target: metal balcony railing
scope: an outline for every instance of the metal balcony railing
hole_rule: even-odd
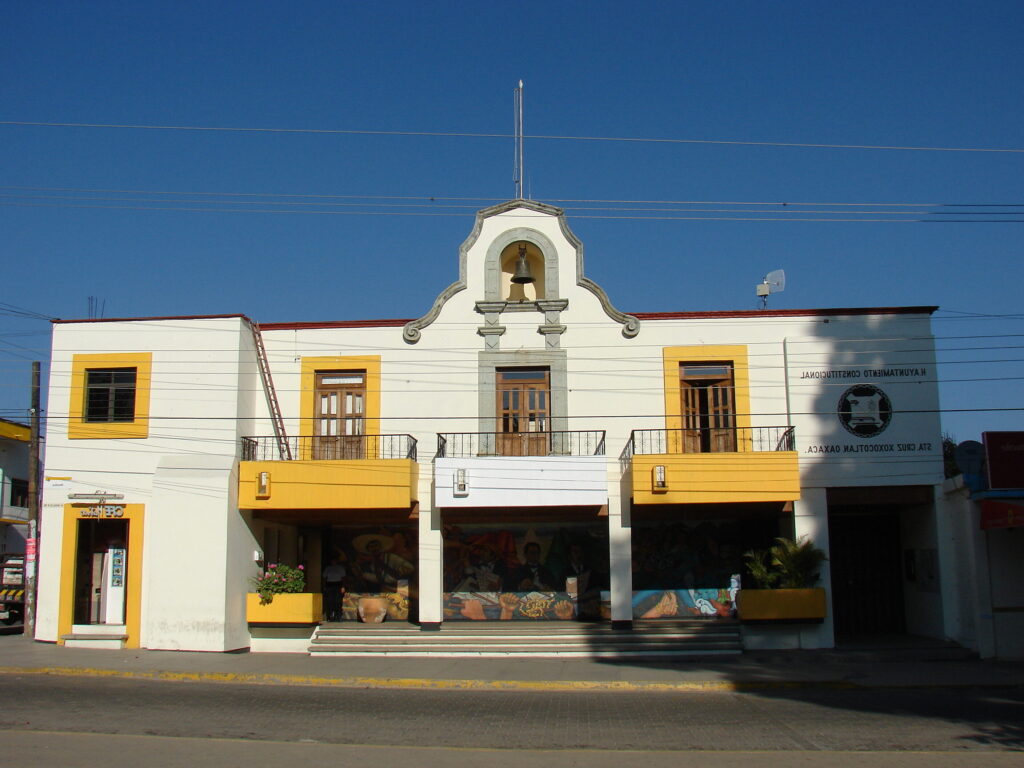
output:
[[[592,456],[605,454],[605,432],[601,430],[585,431],[560,431],[513,433],[488,432],[482,433],[450,433],[438,434],[437,457],[460,458],[490,456]]]
[[[621,458],[627,459],[634,455],[700,453],[788,451],[795,451],[795,435],[793,426],[771,426],[767,427],[742,427],[722,428],[633,430]]]
[[[417,440],[407,433],[386,435],[331,436],[293,436],[287,438],[291,458],[295,460],[349,460],[372,459],[417,459]],[[280,459],[277,437],[273,436],[241,437],[241,461],[271,461]]]

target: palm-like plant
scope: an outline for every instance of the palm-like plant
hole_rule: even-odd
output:
[[[777,538],[770,550],[773,565],[779,570],[779,584],[781,588],[802,588],[815,586],[819,578],[821,564],[827,560],[824,551],[815,546],[812,540],[805,536],[795,540],[782,537]]]
[[[753,550],[745,554],[748,564],[748,570],[760,589],[770,589],[777,585],[780,588],[799,588],[814,587],[820,576],[820,566],[828,559],[823,550],[815,546],[812,540],[805,536],[795,540],[783,537],[776,538],[775,543],[767,550]]]

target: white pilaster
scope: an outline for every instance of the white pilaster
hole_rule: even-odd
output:
[[[611,611],[612,622],[631,622],[633,618],[632,613],[632,561],[630,501],[622,501],[615,494],[609,497],[608,507],[609,515],[609,540]]]
[[[442,620],[443,572],[443,541],[441,527],[441,510],[421,505],[419,518],[419,621],[425,625],[439,625]]]
[[[806,536],[828,555],[830,551],[829,545],[827,492],[825,488],[802,488],[801,499],[794,502],[794,534],[796,539]],[[827,616],[821,624],[802,626],[800,630],[800,647],[809,649],[834,647],[834,626],[830,564],[827,560],[821,567],[819,586],[825,588]]]

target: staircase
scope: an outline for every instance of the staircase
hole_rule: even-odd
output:
[[[613,629],[608,623],[554,622],[533,623],[523,622],[448,622],[440,632],[425,632],[410,624],[321,624],[314,633],[308,651],[313,656],[373,657],[378,656],[413,658],[419,657],[506,658],[512,657],[557,658],[608,658],[669,657],[740,654],[741,646],[739,623],[731,620],[683,620],[636,621],[632,630]]]

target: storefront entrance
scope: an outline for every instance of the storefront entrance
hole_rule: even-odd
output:
[[[75,559],[75,577],[73,619],[74,624],[94,624],[123,625],[125,621],[128,553],[127,545],[129,520],[79,519],[77,523],[77,549]]]
[[[898,510],[876,507],[830,509],[829,532],[835,632],[838,638],[905,633],[906,629],[904,606],[903,567],[901,552],[900,517]]]

